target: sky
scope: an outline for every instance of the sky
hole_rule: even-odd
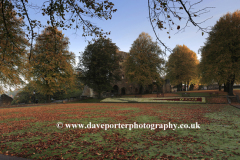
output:
[[[111,20],[100,20],[97,18],[88,19],[100,28],[107,32],[111,31],[111,33],[108,37],[118,46],[120,51],[129,52],[132,44],[138,37],[141,32],[146,32],[151,36],[153,41],[156,41],[156,37],[154,33],[151,25],[149,21],[148,6],[148,0],[111,0],[114,4],[114,9],[117,9],[117,12],[113,13]],[[170,32],[170,40],[166,30],[161,30],[157,29],[156,32],[161,41],[165,43],[169,48],[173,49],[177,45],[185,45],[192,50],[197,54],[199,61],[200,59],[200,54],[198,54],[198,51],[201,46],[203,46],[209,34],[205,33],[202,37],[202,32],[197,30],[199,29],[190,23],[188,23],[188,27],[182,32],[177,33],[177,26],[173,26],[174,30]],[[214,26],[219,18],[225,14],[229,12],[233,12],[239,9],[240,4],[240,0],[203,0],[202,2],[194,6],[191,11],[197,11],[206,7],[216,7],[207,9],[208,13],[201,14],[200,17],[194,17],[193,19],[197,24],[207,19],[209,20],[199,25],[203,28]],[[73,29],[68,29],[67,31],[63,30],[64,35],[68,37],[70,41],[69,50],[73,52],[76,58],[76,62],[78,62],[78,56],[81,56],[81,52],[84,52],[85,48],[89,43],[85,40],[90,40],[94,37],[82,37],[82,29],[79,29],[77,32]],[[42,15],[38,10],[34,10],[30,9],[29,12],[30,18],[33,19],[40,20],[42,24],[46,24],[47,20],[50,18]],[[187,21],[183,19],[179,20],[175,19],[175,23],[178,24],[182,28],[185,26]],[[32,0],[28,2],[35,4],[40,5],[45,1],[34,1]],[[200,0],[191,0],[189,4],[194,4]],[[42,27],[35,32],[41,33],[43,29]],[[166,54],[165,59],[171,54],[167,50]],[[163,46],[159,45],[164,52],[166,50]],[[186,14],[182,16],[186,18]],[[166,18],[162,17],[163,21]],[[60,30],[62,29],[58,28]]]

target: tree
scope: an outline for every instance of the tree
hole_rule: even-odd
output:
[[[33,60],[30,66],[32,67],[30,71],[31,75],[30,75],[33,80],[37,87],[39,92],[44,94],[48,96],[48,101],[50,101],[50,96],[54,94],[55,92],[60,91],[65,91],[70,88],[74,85],[74,72],[73,68],[74,58],[73,53],[68,51],[68,47],[69,41],[67,37],[66,37],[59,31],[56,28],[48,27],[42,32],[42,34],[38,36],[34,48],[33,56]],[[54,31],[56,37],[52,36]]]
[[[47,99],[46,95],[43,94],[38,91],[35,85],[31,80],[26,86],[19,91],[14,98],[14,101],[13,99],[12,104],[27,103],[36,103],[37,100],[39,103],[43,103],[46,102]]]
[[[67,91],[58,91],[54,93],[52,97],[54,98],[52,99],[62,100],[64,99],[68,99],[72,97],[80,98],[81,95],[83,90],[84,84],[80,81],[79,77],[80,77],[79,73],[74,73],[74,87],[70,87],[65,90]]]
[[[197,57],[196,53],[189,49],[187,46],[183,45],[178,45],[173,49],[173,53],[169,56],[168,62],[166,64],[166,70],[168,79],[170,79],[171,83],[174,85],[178,85],[178,90],[181,90],[182,88],[182,82],[184,82],[189,85],[189,84],[193,84],[194,85],[196,83],[198,75],[198,70],[197,65],[198,67],[199,61],[198,62]]]
[[[200,80],[201,84],[209,85],[217,82],[219,86],[219,91],[221,91],[221,87],[224,82],[221,77],[222,77],[221,74],[223,74],[223,68],[216,70],[215,64],[210,61],[213,59],[215,59],[215,57],[211,57],[211,55],[207,55],[206,52],[211,45],[205,43],[205,47],[204,45],[201,49],[200,47],[201,54],[201,58],[199,66],[199,72]]]
[[[156,42],[153,42],[151,37],[146,33],[142,32],[139,36],[133,43],[129,54],[126,59],[123,66],[125,66],[124,69],[126,77],[130,82],[134,82],[138,84],[143,87],[147,85],[152,85],[154,81],[155,82],[159,85],[163,82],[162,81],[160,77],[161,72],[163,71],[162,66],[164,64],[164,60],[158,56],[162,55],[162,52],[159,46],[158,46]]]
[[[14,99],[12,103],[12,104],[25,103],[36,103],[36,102],[40,103],[44,103],[47,101],[48,101],[46,94],[43,93],[39,91],[39,87],[36,87],[36,83],[34,81],[30,81],[24,88],[19,90],[19,92],[14,95]],[[74,87],[70,88],[70,87],[63,91],[64,90],[54,92],[52,96],[51,97],[56,100],[59,100],[68,99],[72,97],[80,97],[83,88],[78,79],[76,75],[74,75],[75,78]]]
[[[14,0],[12,6],[17,12],[18,16],[25,20],[29,23],[27,27],[29,40],[31,41],[31,45],[29,59],[30,61],[31,57],[33,40],[36,35],[33,28],[40,27],[46,27],[46,25],[41,25],[44,23],[35,19],[29,15],[28,11],[31,7],[36,10],[38,9],[40,14],[44,16],[49,16],[49,19],[47,20],[47,24],[51,24],[52,27],[60,27],[64,29],[64,30],[68,28],[78,29],[82,28],[83,32],[83,36],[94,35],[102,37],[104,35],[109,35],[111,32],[104,32],[90,21],[85,18],[86,17],[103,19],[103,18],[107,20],[112,18],[112,14],[118,10],[113,8],[115,5],[107,0],[102,1],[100,0],[82,0],[78,1],[74,0],[57,0],[43,1],[42,5],[38,6],[29,4],[28,0]],[[151,24],[155,34],[158,40],[163,46],[167,48],[167,47],[158,37],[156,33],[156,29],[168,29],[167,34],[172,30],[172,26],[176,25],[176,29],[180,31],[180,25],[178,25],[176,21],[187,19],[186,26],[181,29],[185,29],[189,22],[200,29],[202,32],[202,34],[208,30],[199,26],[202,22],[198,23],[194,21],[194,18],[200,17],[201,14],[208,12],[207,9],[211,7],[206,7],[197,11],[192,11],[193,7],[198,4],[202,2],[202,0],[193,4],[188,1],[178,0],[174,1],[170,0],[148,0],[149,18]],[[2,14],[3,21],[6,21],[6,17]],[[2,5],[7,0],[1,0]],[[6,24],[3,28],[7,29]],[[166,20],[162,19],[162,14],[165,19]],[[165,27],[164,23],[168,24]],[[168,48],[170,52],[172,50]],[[9,34],[6,35],[10,36]]]
[[[239,81],[240,77],[240,69],[239,71],[240,65],[240,37],[239,39],[240,31],[240,11],[238,10],[233,13],[228,13],[220,18],[214,26],[211,31],[203,48],[201,53],[202,57],[201,62],[202,67],[201,71],[203,75],[207,73],[208,75],[202,77],[203,81],[207,82],[212,81],[219,82],[219,84],[224,84],[227,89],[229,95],[233,95],[233,85],[236,80]]]
[[[115,82],[120,80],[120,68],[119,64],[120,58],[118,54],[117,53],[118,48],[110,39],[100,38],[93,43],[89,43],[89,44],[86,48],[80,60],[79,67],[79,71],[81,68],[81,72],[82,76],[81,79],[84,84],[91,88],[98,93],[99,99],[101,95],[101,92],[113,89],[111,85],[114,81]]]
[[[7,1],[3,1],[5,2],[0,3],[0,11],[1,9],[0,16],[0,70],[0,83],[4,86],[2,87],[7,88],[8,86],[12,87],[15,87],[24,83],[23,79],[25,76],[25,67],[24,60],[26,60],[27,54],[26,47],[29,45],[27,39],[25,39],[25,34],[21,28],[24,24],[23,20],[20,18],[16,18],[16,13],[13,9],[13,7],[11,3]],[[0,87],[0,93],[4,93],[4,89]],[[3,19],[3,15],[4,17],[6,20]],[[4,27],[6,25],[7,29]]]

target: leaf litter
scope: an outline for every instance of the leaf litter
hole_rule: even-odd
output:
[[[236,159],[240,154],[240,140],[239,142],[240,134],[239,132],[240,110],[225,104],[126,104],[86,104],[61,104],[57,105],[21,108],[1,109],[0,126],[0,150],[2,154],[35,159],[132,159],[231,159]],[[131,124],[135,123],[158,124],[163,123],[189,124],[197,122],[201,125],[201,129],[178,129],[174,130],[170,129],[165,130],[161,129],[149,130],[151,129],[110,129],[106,130],[98,128],[86,129],[56,129],[56,123],[60,121],[67,123],[82,123],[86,124],[90,122],[98,124],[100,123],[113,124]]]

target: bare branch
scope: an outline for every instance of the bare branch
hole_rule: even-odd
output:
[[[90,28],[89,23],[90,22],[85,21],[80,14],[80,11],[82,10],[77,9],[74,3],[69,3],[70,6],[74,9],[78,16],[81,20],[84,25],[92,32],[90,33],[96,33]],[[88,23],[88,24],[87,25],[87,23]]]
[[[148,0],[148,4],[149,14],[149,19],[152,27],[155,35],[158,40],[165,48],[169,50],[169,52],[172,52],[171,49],[168,48],[158,37],[154,29],[152,22],[151,16],[150,5],[149,0]],[[165,52],[164,54],[166,54]]]
[[[202,2],[204,0],[201,0],[191,5],[190,1],[176,0],[178,1],[166,0],[152,0],[152,4],[150,6],[150,0],[148,0],[149,17],[152,28],[157,39],[165,48],[166,46],[163,42],[159,40],[159,38],[156,33],[156,28],[160,29],[160,30],[169,28],[168,29],[167,34],[170,34],[170,30],[172,30],[172,26],[175,25],[178,33],[181,31],[184,31],[187,26],[188,28],[188,22],[190,22],[196,27],[203,32],[208,33],[208,27],[204,28],[203,28],[198,24],[200,24],[206,21],[206,20],[202,22],[198,23],[196,23],[192,18],[197,17],[202,14],[207,13],[206,8],[215,8],[213,7],[205,7],[205,8],[195,12],[191,12],[192,7]],[[177,18],[179,21],[183,19],[187,20],[186,25],[185,27],[180,27],[182,26],[176,24],[173,20],[173,18]],[[187,17],[184,17],[180,15],[185,13],[186,15],[187,13]],[[187,10],[186,6],[188,3],[190,7]],[[175,9],[183,10],[183,12],[179,12]],[[153,25],[154,21],[155,21],[156,26]],[[176,4],[180,4],[178,6],[174,5]],[[202,12],[202,11],[206,11],[206,12]],[[164,19],[160,18],[164,17]],[[172,4],[169,3],[171,2]],[[168,25],[167,27],[165,26]]]
[[[189,20],[187,21],[190,21],[193,25],[198,27],[200,31],[201,29],[203,32],[210,33],[208,32],[203,28],[198,25],[199,24],[201,23],[195,23],[197,22],[193,21],[191,14],[189,12],[186,8],[182,1],[183,0],[179,0],[179,1],[184,9],[185,11],[188,15]],[[190,9],[189,10],[190,10],[192,6],[197,4],[203,1],[201,0],[200,1],[195,3],[192,5],[190,5]],[[210,8],[214,8],[212,7],[207,7]]]
[[[31,28],[31,45],[30,50],[29,61],[30,61],[32,53],[32,47],[34,35],[33,31],[33,27],[30,19],[27,11],[25,5],[24,0],[21,0],[21,1],[23,5],[23,10],[24,10],[28,20],[29,24]]]
[[[56,34],[54,22],[54,17],[53,16],[54,12],[53,7],[53,0],[51,0],[50,5],[51,9],[50,7],[50,19],[52,27],[52,32],[54,35],[55,43],[54,46],[55,44],[54,50],[55,48],[55,55],[57,50],[57,49]]]

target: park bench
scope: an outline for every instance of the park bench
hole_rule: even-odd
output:
[[[141,95],[135,95],[136,98],[141,98],[143,96]]]
[[[217,96],[218,98],[218,92],[211,92],[213,93],[209,93],[210,97]]]
[[[190,93],[182,93],[182,97],[186,96],[189,97],[190,95]]]

